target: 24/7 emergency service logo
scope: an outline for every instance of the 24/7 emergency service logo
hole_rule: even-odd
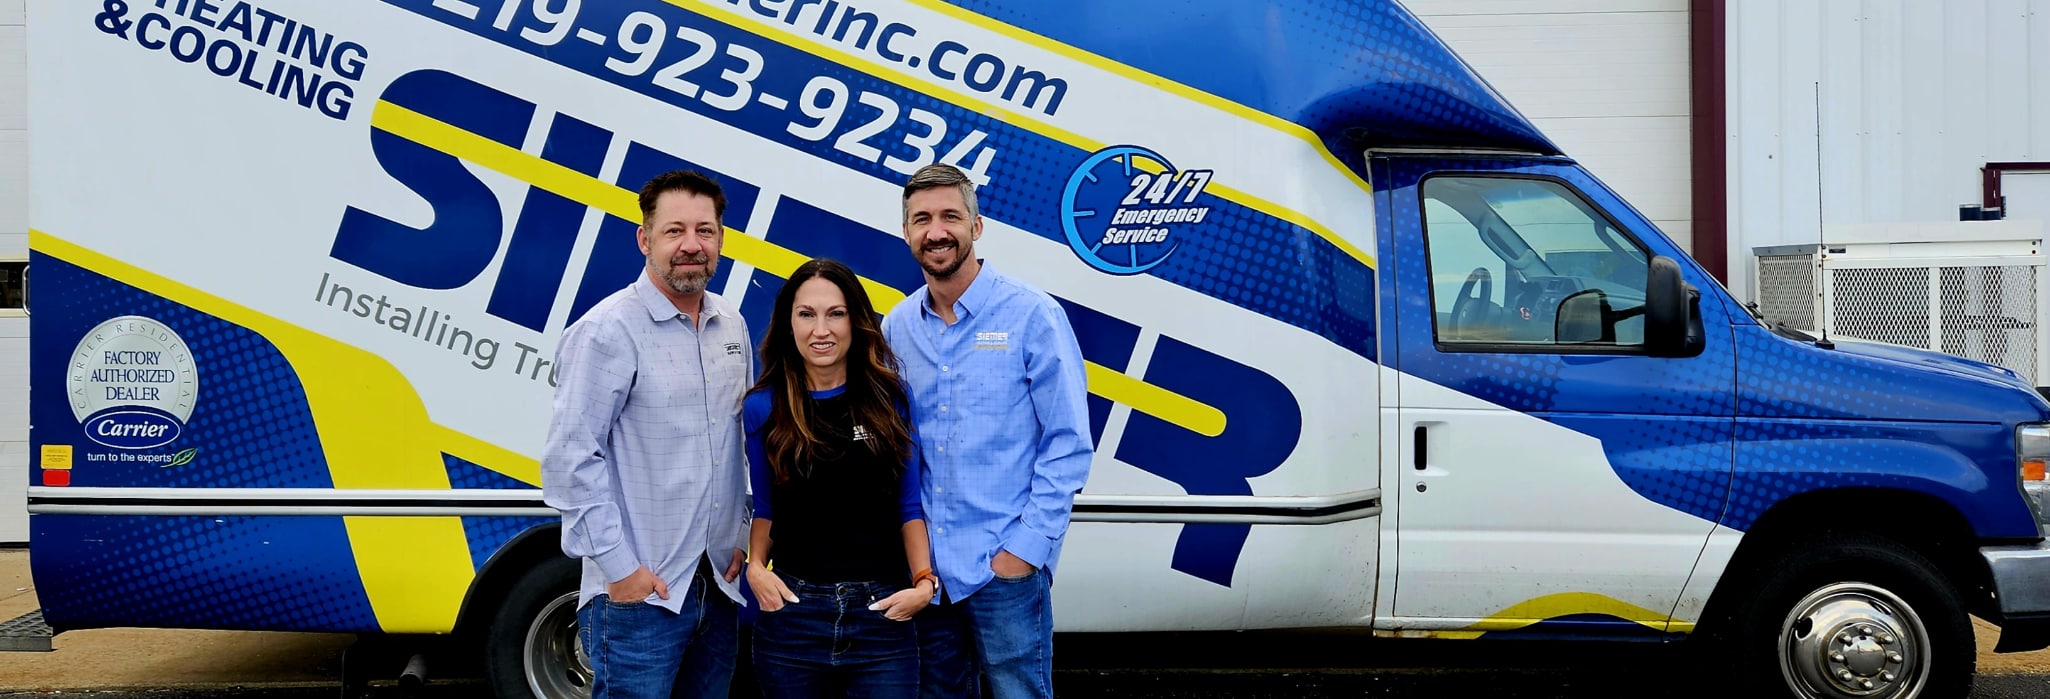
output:
[[[1178,170],[1160,154],[1144,147],[1125,145],[1108,147],[1091,155],[1070,175],[1062,196],[1062,223],[1072,250],[1087,264],[1110,274],[1131,275],[1143,273],[1165,261],[1179,245],[1178,239],[1205,221],[1212,207],[1195,204],[1215,174],[1210,170]]]
[[[79,342],[72,358],[66,389],[74,416],[82,422],[86,436],[98,444],[118,449],[134,450],[161,447],[177,440],[196,403],[198,376],[188,345],[164,323],[141,316],[123,316],[100,323]]]

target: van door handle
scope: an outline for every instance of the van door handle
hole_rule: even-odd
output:
[[[1414,428],[1414,440],[1415,446],[1413,458],[1415,469],[1420,471],[1427,469],[1428,457],[1428,428],[1420,425]]]

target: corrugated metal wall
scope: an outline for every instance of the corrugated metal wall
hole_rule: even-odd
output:
[[[0,0],[0,259],[25,259],[27,252],[26,53],[25,0]],[[27,480],[27,379],[28,319],[0,316],[0,542],[27,541],[27,522],[24,497]]]
[[[1815,241],[1819,220],[1831,226],[1958,220],[1958,206],[1980,202],[1980,166],[1990,161],[2050,160],[2050,0],[1730,0],[1728,60],[1730,265],[1734,291],[1750,300],[1752,247]],[[1821,205],[1818,212],[1816,84],[1820,83]]]
[[[1548,136],[1683,246],[1691,245],[1688,40],[1689,17],[1687,0],[1403,0],[1407,6]]]

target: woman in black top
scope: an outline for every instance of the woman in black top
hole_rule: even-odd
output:
[[[935,597],[938,582],[929,565],[929,542],[920,501],[920,477],[905,389],[896,372],[896,359],[883,340],[876,313],[854,272],[839,262],[818,258],[799,267],[777,296],[773,319],[761,348],[762,376],[742,405],[755,506],[747,580],[761,606],[752,643],[758,683],[767,697],[915,697],[918,693],[918,648],[911,618]]]

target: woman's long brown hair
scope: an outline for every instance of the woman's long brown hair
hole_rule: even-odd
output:
[[[812,278],[824,279],[838,287],[846,300],[851,345],[845,355],[847,365],[845,391],[855,423],[869,430],[868,449],[894,463],[892,474],[899,476],[911,456],[910,428],[903,414],[909,403],[897,370],[897,358],[884,341],[875,309],[854,272],[843,263],[821,257],[804,263],[789,277],[776,297],[773,316],[759,351],[763,371],[752,391],[767,391],[773,400],[770,418],[764,426],[764,449],[775,484],[787,481],[795,465],[817,455],[824,443],[812,422],[814,403],[807,383],[804,358],[800,355],[792,328],[793,309],[797,289]]]

